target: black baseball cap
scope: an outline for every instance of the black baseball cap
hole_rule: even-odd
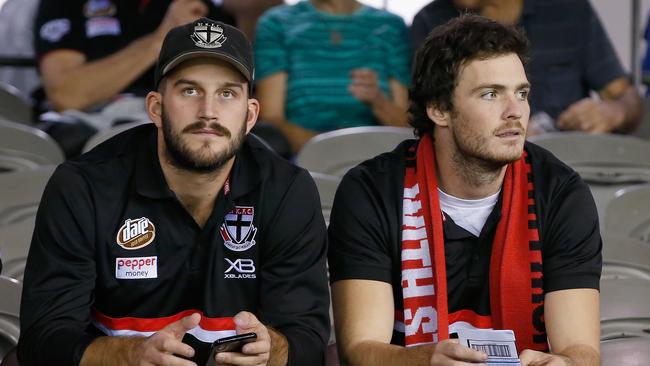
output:
[[[155,70],[155,88],[157,89],[161,79],[182,62],[199,57],[213,57],[228,62],[243,74],[249,84],[249,89],[252,88],[254,73],[253,53],[251,43],[243,32],[233,26],[206,18],[201,18],[191,23],[171,29],[166,36],[163,43]]]

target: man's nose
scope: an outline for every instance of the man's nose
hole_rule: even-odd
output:
[[[524,99],[524,100],[520,99],[517,95],[513,95],[506,100],[506,104],[503,116],[504,119],[509,120],[517,120],[521,119],[528,107],[528,101]]]
[[[215,99],[211,97],[206,96],[202,98],[199,110],[199,119],[209,120],[218,119],[218,108]]]

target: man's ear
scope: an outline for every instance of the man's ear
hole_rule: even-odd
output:
[[[437,105],[431,103],[427,105],[427,115],[437,126],[442,127],[448,127],[450,119],[450,112],[442,109]]]
[[[260,104],[258,100],[254,98],[249,98],[247,102],[248,103],[247,107],[248,111],[246,123],[246,133],[248,134],[256,124],[259,114],[260,108]]]
[[[158,128],[162,128],[162,95],[158,92],[152,91],[147,94],[145,101],[145,105],[146,111],[148,115],[151,120]]]

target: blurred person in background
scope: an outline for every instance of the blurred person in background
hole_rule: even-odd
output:
[[[347,127],[377,125],[406,126],[410,61],[407,29],[402,19],[396,15],[360,3],[354,0],[306,0],[293,5],[280,6],[267,11],[259,20],[256,35],[255,52],[257,71],[257,95],[261,104],[261,119],[278,127],[290,141],[292,149],[296,152],[312,137],[318,133]]]
[[[258,19],[265,11],[274,6],[280,5],[284,3],[284,0],[223,0],[223,6],[226,11],[234,17],[237,27],[245,33],[250,40],[254,43],[255,37],[255,32]]]
[[[36,23],[36,48],[40,70],[49,102],[54,110],[61,111],[69,109],[86,110],[109,103],[124,94],[143,96],[150,90],[153,82],[153,67],[158,55],[164,37],[171,28],[187,23],[204,16],[230,23],[234,20],[211,1],[193,0],[145,0],[135,1],[113,0],[48,0],[40,2]]]
[[[642,102],[639,94],[630,82],[597,15],[588,0],[434,0],[416,14],[411,27],[411,44],[414,49],[418,48],[432,29],[463,13],[475,13],[505,24],[512,24],[522,27],[531,43],[530,61],[526,69],[535,91],[530,97],[532,115],[529,135],[560,130],[571,130],[598,133],[616,132],[627,133],[634,131],[642,120]],[[592,92],[597,92],[598,98],[589,97]]]
[[[38,66],[46,96],[46,103],[43,109],[62,113],[48,113],[41,119],[51,123],[43,128],[61,144],[68,157],[77,155],[88,138],[97,131],[108,128],[117,123],[147,119],[143,98],[152,87],[153,79],[153,68],[165,34],[172,28],[205,16],[232,24],[233,18],[224,12],[220,3],[206,0],[48,0],[40,2],[35,25],[35,47]]]
[[[0,58],[6,57],[30,60],[34,58],[33,26],[39,0],[7,0],[0,8],[0,50]],[[40,85],[40,80],[33,66],[24,66],[0,65],[0,82],[6,83],[18,89],[22,98],[30,104],[33,104],[32,98],[32,94]]]

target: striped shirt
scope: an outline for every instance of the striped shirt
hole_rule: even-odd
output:
[[[369,68],[377,73],[382,91],[390,96],[389,79],[395,79],[408,87],[410,76],[410,52],[406,27],[402,19],[391,13],[366,6],[362,7],[350,15],[332,15],[319,11],[307,0],[293,5],[280,6],[270,10],[261,17],[258,23],[255,48],[256,78],[260,80],[279,72],[287,72],[286,117],[288,121],[311,130],[324,131],[347,127],[379,124],[369,106],[356,99],[347,89],[351,82],[350,72],[357,68]]]

